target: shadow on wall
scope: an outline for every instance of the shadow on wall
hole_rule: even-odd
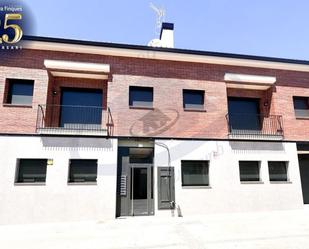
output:
[[[230,141],[229,144],[231,148],[234,153],[242,154],[251,153],[272,153],[276,152],[281,153],[285,152],[285,148],[282,142],[246,142],[234,141]]]
[[[44,149],[51,150],[78,150],[101,151],[111,151],[113,148],[113,142],[111,139],[95,138],[88,138],[90,137],[85,138],[75,137],[77,138],[67,137],[42,137],[41,140]]]

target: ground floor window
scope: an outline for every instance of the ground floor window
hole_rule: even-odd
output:
[[[209,184],[209,162],[207,161],[181,161],[182,181],[182,186],[208,186]]]
[[[240,179],[241,182],[254,181],[260,181],[260,162],[258,161],[239,161]]]
[[[269,161],[268,164],[269,173],[269,177],[270,181],[288,181],[288,163],[283,161]]]
[[[72,159],[70,160],[69,171],[69,178],[68,182],[71,183],[95,183],[97,180],[97,160],[89,159]]]
[[[47,159],[18,159],[17,164],[16,184],[17,183],[45,183],[46,179],[47,163]]]

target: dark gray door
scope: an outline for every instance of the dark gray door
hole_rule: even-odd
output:
[[[229,97],[228,100],[228,109],[229,121],[230,129],[233,130],[252,130],[257,131],[261,129],[260,115],[259,106],[259,99],[249,98],[243,98]]]
[[[174,168],[172,167],[158,167],[158,208],[161,209],[174,209],[175,207],[175,197]]]
[[[60,123],[60,127],[78,129],[87,129],[100,128],[102,120],[102,90],[81,89],[75,88],[63,88],[61,91],[61,106]]]
[[[152,190],[153,178],[152,180],[153,175],[152,172],[153,168],[151,164],[129,164],[130,170],[130,211],[129,213],[133,216],[146,215],[150,215],[154,213],[153,206],[154,208],[153,201],[153,195]]]
[[[301,180],[302,188],[304,204],[309,204],[309,154],[305,154],[303,155],[299,155],[299,161]]]
[[[121,160],[121,166],[120,175],[118,176],[117,197],[117,207],[116,216],[129,216],[150,215],[154,214],[153,184],[153,164],[137,163],[130,163],[129,157],[124,156]]]

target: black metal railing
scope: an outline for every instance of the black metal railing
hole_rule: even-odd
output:
[[[108,136],[113,134],[109,133],[113,131],[113,121],[110,109],[104,110],[102,107],[90,106],[64,105],[38,105],[37,122],[36,127],[38,133],[50,133],[57,132],[61,131],[63,133],[71,131],[84,131],[99,132],[106,131]]]
[[[276,115],[267,115],[245,114],[227,114],[226,117],[228,124],[229,131],[229,135],[250,136],[264,136],[283,137],[284,134],[282,116]]]

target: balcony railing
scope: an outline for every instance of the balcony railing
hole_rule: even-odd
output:
[[[227,114],[226,117],[228,123],[229,133],[229,138],[250,139],[282,139],[284,135],[283,127],[282,116],[276,115],[266,115],[244,114]]]
[[[37,133],[44,134],[54,134],[77,135],[99,135],[108,136],[112,135],[113,131],[113,121],[111,113],[108,107],[106,111],[101,107],[90,106],[48,105],[39,105],[38,108],[36,129]]]

